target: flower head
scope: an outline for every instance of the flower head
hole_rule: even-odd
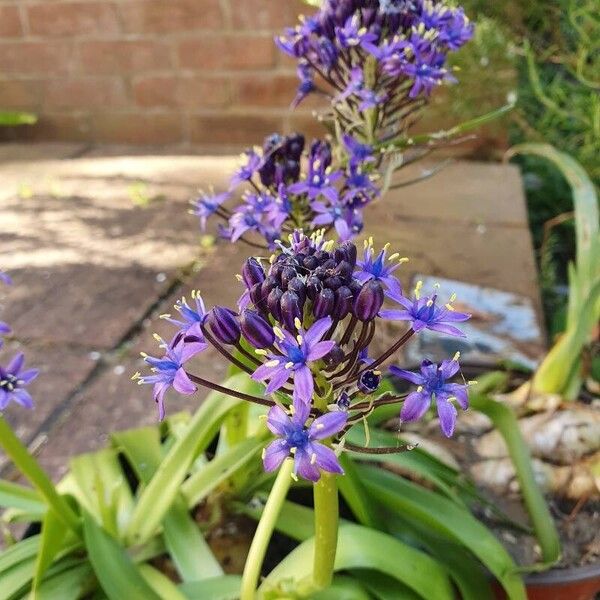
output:
[[[393,273],[404,263],[408,261],[405,257],[400,257],[398,253],[393,253],[388,258],[387,254],[389,247],[389,243],[375,256],[372,237],[365,244],[363,259],[357,262],[358,270],[354,275],[359,281],[364,282],[370,280],[380,281],[385,287],[389,295],[393,297],[400,297],[402,293],[401,283]]]
[[[463,331],[448,323],[455,323],[464,322],[470,319],[470,314],[456,311],[453,307],[454,296],[443,306],[437,306],[437,294],[421,297],[422,282],[418,282],[415,289],[414,298],[411,300],[401,295],[389,294],[392,299],[404,307],[403,309],[382,310],[379,316],[391,320],[410,321],[412,329],[416,332],[426,329],[454,336],[465,337]]]
[[[222,192],[224,193],[210,195],[202,193],[200,197],[193,201],[192,206],[193,206],[192,213],[198,216],[200,220],[201,229],[205,231],[207,219],[215,213],[219,208],[229,197],[229,192]]]
[[[295,404],[291,417],[279,406],[272,407],[268,414],[267,424],[270,430],[278,437],[266,447],[263,453],[263,462],[265,471],[269,472],[277,469],[288,456],[292,455],[294,459],[294,475],[314,482],[320,480],[321,470],[331,473],[344,474],[334,450],[318,441],[334,436],[342,430],[347,420],[347,413],[340,411],[327,413],[315,419],[310,425],[306,425],[310,412],[310,406],[301,402]]]
[[[12,285],[12,278],[5,272],[1,270],[0,271],[0,282],[2,282],[8,285]]]
[[[457,410],[453,403],[455,401],[465,411],[468,407],[467,384],[447,383],[449,379],[456,375],[460,368],[457,356],[450,360],[445,360],[439,365],[427,360],[423,360],[419,373],[404,370],[394,366],[390,366],[390,371],[393,375],[409,381],[418,386],[416,391],[410,393],[406,398],[400,416],[402,421],[410,422],[418,420],[427,412],[433,399],[435,401],[442,431],[447,437],[451,437],[454,431],[457,415]]]
[[[30,395],[25,388],[30,383],[38,376],[40,370],[34,369],[23,370],[24,361],[24,357],[23,353],[17,353],[5,368],[0,365],[0,411],[5,410],[11,400],[25,408],[29,409],[33,408],[33,401]]]
[[[194,336],[203,341],[203,336],[201,328],[206,319],[207,314],[203,300],[198,290],[193,290],[191,295],[195,305],[194,308],[190,307],[185,297],[183,297],[175,303],[174,308],[180,315],[182,319],[176,319],[167,314],[161,315],[162,318],[179,327],[178,336]]]

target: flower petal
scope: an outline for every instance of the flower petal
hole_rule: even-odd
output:
[[[402,407],[400,417],[402,421],[410,422],[419,420],[427,411],[431,402],[431,398],[428,394],[420,392],[413,392],[407,396]]]
[[[307,480],[315,482],[320,479],[320,471],[316,464],[311,464],[311,455],[306,452],[305,450],[298,448],[294,457],[295,464],[294,465],[294,472],[298,475]]]
[[[316,321],[305,333],[303,337],[306,344],[310,346],[321,340],[321,339],[332,325],[332,318],[328,316],[323,318]]]
[[[443,360],[440,366],[440,371],[444,379],[448,379],[455,375],[459,371],[460,366],[457,360]]]
[[[259,381],[263,381],[272,377],[277,372],[284,366],[280,363],[274,366],[270,366],[266,364],[259,366],[252,375],[252,379]]]
[[[311,460],[314,460],[312,454],[316,455],[315,463],[319,469],[332,473],[344,474],[344,472],[335,453],[331,448],[319,443],[311,443],[307,449],[311,456]]]
[[[21,373],[20,372],[18,379],[23,382],[23,383],[28,384],[32,381],[38,376],[40,372],[39,369],[29,369],[25,371]]]
[[[265,391],[267,394],[271,394],[281,388],[287,382],[290,375],[290,371],[283,366],[280,366],[276,371],[272,373],[271,378],[267,386]]]
[[[308,430],[309,435],[309,439],[314,440],[324,439],[332,436],[342,430],[347,420],[347,413],[340,411],[332,411],[317,418],[310,426]]]
[[[179,368],[176,373],[173,382],[173,386],[175,390],[184,395],[191,395],[196,392],[197,388],[189,378],[187,374],[183,368]]]
[[[307,361],[314,361],[319,359],[323,357],[329,353],[335,345],[335,342],[330,340],[318,342],[311,347],[309,352],[307,356]]]
[[[447,399],[438,397],[436,400],[437,404],[437,410],[440,422],[440,428],[446,437],[451,437],[454,431],[456,421],[457,413],[456,407],[449,401]]]
[[[159,420],[162,421],[165,415],[164,398],[165,394],[170,387],[170,384],[167,382],[159,382],[154,385],[153,392],[154,400],[157,402],[159,415]]]
[[[25,408],[29,409],[33,409],[34,407],[33,399],[27,391],[23,389],[17,389],[13,391],[13,396],[16,402]]]
[[[270,431],[276,435],[285,436],[287,431],[291,425],[290,417],[286,413],[280,406],[276,405],[269,410],[267,418],[267,425]]]
[[[276,439],[266,447],[263,457],[263,464],[265,472],[271,472],[278,468],[289,455],[289,447],[284,439]]]
[[[7,366],[5,370],[9,373],[16,374],[19,372],[23,365],[24,361],[24,355],[22,352],[18,352],[12,359]]]
[[[433,324],[427,325],[427,328],[433,331],[444,333],[448,335],[460,337],[467,337],[462,331],[457,328],[450,325],[445,324],[441,323],[436,323],[438,324]],[[417,331],[416,326],[415,328],[413,324],[413,328]]]
[[[386,309],[379,312],[379,316],[384,319],[398,321],[412,320],[413,318],[409,311],[405,310]]]
[[[312,372],[310,370],[306,365],[304,365],[294,371],[294,389],[293,396],[295,400],[299,400],[305,403],[310,404],[314,390],[314,384]]]
[[[458,403],[463,410],[467,410],[469,406],[467,387],[465,385],[453,383],[444,385],[444,390],[450,395],[455,397]]]
[[[293,415],[291,420],[296,427],[304,428],[304,426],[310,414],[311,404],[310,402],[305,402],[302,400],[295,398],[293,402]]]
[[[389,367],[389,372],[393,375],[400,378],[404,379],[416,385],[423,385],[423,377],[421,374],[399,368],[399,367],[393,365]]]

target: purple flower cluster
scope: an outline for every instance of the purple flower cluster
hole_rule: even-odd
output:
[[[294,104],[298,104],[305,96],[314,91],[329,92],[336,112],[335,117],[348,125],[368,109],[377,108],[374,120],[362,119],[372,140],[376,130],[404,130],[410,116],[424,103],[435,87],[455,80],[447,63],[448,55],[463,46],[473,35],[473,26],[460,7],[455,8],[443,0],[325,0],[318,11],[309,17],[302,17],[296,26],[286,28],[282,35],[276,37],[276,43],[283,52],[297,59],[300,84]],[[324,82],[329,90],[319,88]]]
[[[372,148],[355,140],[351,135],[344,136],[345,157],[342,164],[334,165],[331,145],[326,141],[314,140],[305,153],[305,138],[299,134],[284,136],[273,134],[265,139],[262,150],[248,149],[243,156],[243,164],[233,175],[229,192],[203,194],[193,202],[193,213],[199,217],[202,230],[210,216],[216,215],[226,222],[220,229],[221,236],[233,242],[240,240],[256,245],[251,238],[256,236],[266,242],[266,247],[273,249],[278,239],[300,227],[306,229],[334,229],[342,241],[350,239],[363,229],[362,209],[380,194],[374,182]],[[238,187],[243,187],[240,204],[231,210],[224,205]],[[301,165],[305,158],[307,167],[303,174]]]
[[[266,471],[276,469],[288,455],[294,458],[294,474],[312,481],[317,481],[322,471],[342,473],[334,448],[348,428],[381,403],[404,403],[400,417],[406,421],[420,418],[435,398],[443,431],[448,435],[453,431],[456,414],[454,399],[463,408],[467,407],[466,387],[446,381],[459,370],[456,358],[439,366],[424,361],[420,375],[393,368],[392,373],[417,384],[417,391],[407,396],[377,395],[385,362],[393,361],[399,350],[417,331],[427,328],[451,335],[463,335],[453,324],[469,319],[469,315],[455,311],[450,304],[441,309],[426,299],[423,311],[420,298],[412,301],[403,296],[396,270],[405,260],[396,253],[388,254],[388,245],[376,253],[372,240],[367,241],[361,257],[352,242],[325,241],[322,234],[305,235],[295,230],[268,260],[252,257],[245,261],[239,278],[245,288],[236,310],[218,305],[207,311],[198,292],[193,294],[194,308],[183,299],[174,306],[181,318],[162,316],[178,328],[169,344],[158,338],[165,353],[159,358],[143,355],[153,372],[148,376],[135,375],[140,384],[152,384],[161,419],[164,415],[164,395],[170,387],[187,396],[202,386],[268,407],[267,425],[277,437],[266,449],[263,458]],[[188,371],[190,360],[210,346],[265,388],[263,396],[255,396],[208,381]],[[385,317],[409,321],[409,328],[385,352],[369,359],[369,348],[379,325]],[[383,309],[386,299],[402,309]]]
[[[36,378],[39,372],[37,369],[23,369],[24,363],[24,353],[17,353],[9,362],[5,367],[0,364],[0,411],[4,411],[12,400],[24,408],[33,409],[33,399],[25,387]],[[11,328],[4,322],[0,321],[0,336],[11,333]],[[4,272],[0,270],[0,282],[8,285],[12,284],[11,278]],[[0,349],[3,345],[3,341],[0,337]]]

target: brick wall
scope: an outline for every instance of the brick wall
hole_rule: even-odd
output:
[[[288,108],[296,86],[294,66],[273,45],[273,35],[309,8],[296,0],[0,0],[0,109],[34,110],[41,118],[36,126],[0,131],[2,138],[138,144],[180,144],[206,147],[255,143],[272,130],[288,131],[300,128],[310,133],[320,130],[310,115],[310,104],[292,113]]]

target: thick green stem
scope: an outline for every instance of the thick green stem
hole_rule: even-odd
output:
[[[313,583],[320,589],[325,589],[332,583],[337,545],[339,517],[338,494],[336,475],[326,473],[322,473],[320,480],[314,484],[315,543],[313,574]]]
[[[14,433],[12,429],[2,416],[0,416],[0,444],[14,464],[37,490],[64,525],[70,529],[78,535],[80,534],[80,523],[78,517],[63,497],[58,494],[54,486],[41,467]]]
[[[244,569],[241,587],[240,600],[254,600],[259,577],[266,551],[278,517],[292,480],[293,459],[289,458],[282,464],[265,506],[251,545]]]

